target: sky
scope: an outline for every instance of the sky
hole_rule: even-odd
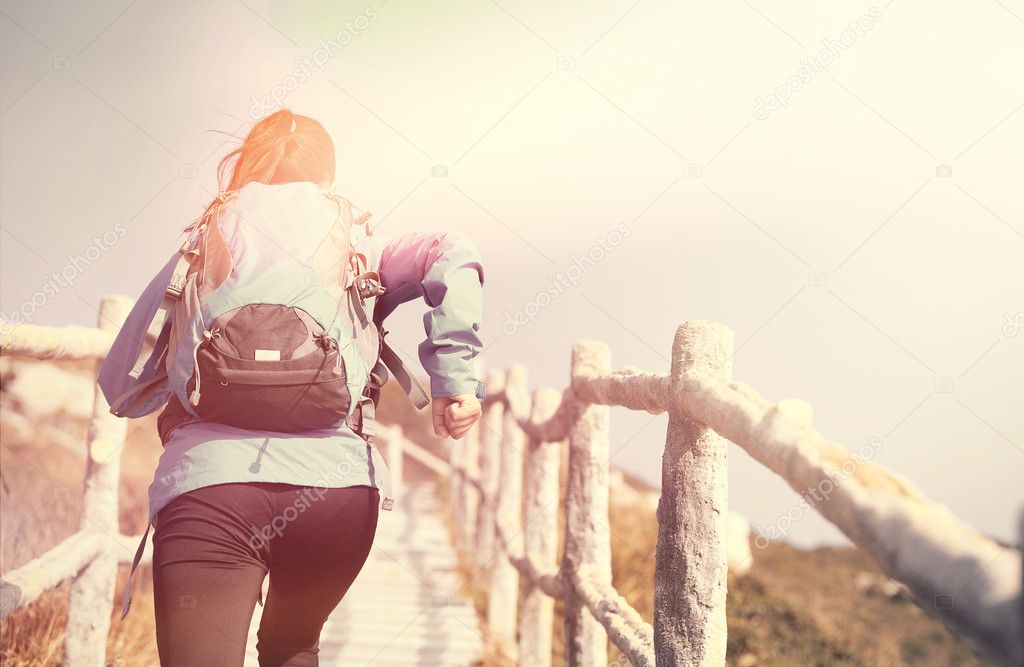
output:
[[[214,193],[216,163],[257,118],[283,105],[322,121],[336,141],[338,190],[373,215],[378,234],[458,230],[475,240],[485,264],[485,365],[526,365],[531,386],[565,387],[573,341],[592,338],[609,344],[614,366],[666,371],[675,328],[686,320],[717,320],[736,331],[734,375],[771,400],[801,398],[813,405],[815,427],[851,450],[875,442],[875,461],[909,478],[926,494],[983,531],[1010,541],[1024,503],[1024,166],[1024,4],[1021,0],[846,2],[486,2],[158,2],[151,0],[83,3],[1,0],[0,10],[0,314],[39,324],[93,324],[103,294],[137,294],[180,242],[178,235]],[[730,444],[730,503],[764,531],[799,506],[797,493]],[[667,418],[612,408],[611,464],[658,485]],[[787,526],[784,537],[801,546],[843,543],[841,534],[812,511]],[[422,334],[423,304],[409,304],[388,326],[400,348],[413,352]]]

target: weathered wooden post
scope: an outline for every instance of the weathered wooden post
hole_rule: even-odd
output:
[[[456,441],[457,449],[453,448],[453,454],[457,455],[457,460],[453,460],[453,479],[457,480],[455,491],[450,500],[455,506],[455,529],[458,540],[458,547],[464,558],[469,556],[474,552],[476,545],[476,526],[479,497],[478,487],[479,479],[480,423],[472,425],[461,441]],[[482,361],[478,356],[474,364],[476,377],[483,377],[484,369]]]
[[[454,526],[454,539],[457,548],[461,550],[464,543],[464,538],[461,530],[462,524],[463,507],[459,501],[462,495],[462,487],[464,480],[463,462],[464,458],[464,439],[451,440],[448,451],[449,472],[448,476],[449,490],[449,498],[452,509]]]
[[[500,469],[501,435],[504,412],[504,403],[502,394],[504,390],[504,374],[496,370],[487,372],[486,385],[487,393],[490,398],[484,405],[482,418],[480,422],[481,435],[480,448],[480,478],[481,496],[477,514],[476,547],[476,575],[489,572],[495,548],[495,507]]]
[[[679,400],[673,400],[669,406],[669,423],[662,467],[662,492],[657,511],[659,529],[656,556],[654,631],[657,665],[720,666],[725,664],[727,561],[726,555],[727,481],[727,441],[711,429],[690,420],[679,412]],[[670,377],[674,396],[687,391],[686,376],[699,375],[730,379],[735,334],[728,327],[712,321],[690,321],[678,328],[673,345]]]
[[[531,437],[528,442],[524,477],[524,551],[535,572],[547,572],[557,567],[559,475],[562,442],[550,443]],[[519,625],[519,664],[540,667],[551,663],[554,606],[554,599],[538,588],[535,582],[524,579],[521,590],[521,607]],[[560,393],[546,388],[534,392],[532,406],[531,423],[538,424],[545,422],[555,414],[560,400]]]
[[[496,550],[491,570],[488,603],[488,632],[491,642],[503,654],[515,660],[517,647],[516,636],[519,584],[519,572],[509,559],[509,553],[522,553],[522,505],[523,463],[526,446],[525,437],[517,419],[517,411],[512,404],[526,408],[526,369],[521,366],[513,366],[507,373],[505,387],[506,404],[503,420],[500,448],[500,476],[496,506]]]
[[[565,549],[562,568],[566,573],[584,566],[597,577],[611,584],[611,563],[608,507],[609,423],[609,406],[588,404],[570,430],[569,442],[568,482],[565,509]],[[565,654],[568,667],[604,667],[607,663],[607,638],[603,626],[595,620],[571,586],[567,586],[565,601]],[[607,373],[610,369],[610,349],[601,342],[583,341],[574,344],[572,360],[572,383],[591,375]]]
[[[474,424],[464,437],[461,455],[461,479],[459,487],[459,494],[454,500],[458,507],[458,530],[461,542],[460,547],[466,555],[473,553],[476,543],[476,526],[480,495],[477,487],[480,475],[479,461],[480,443],[480,424]]]
[[[389,428],[385,436],[386,446],[386,462],[392,486],[392,493],[399,503],[402,501],[404,470],[404,442],[405,436],[403,430],[400,426],[396,425]]]
[[[76,576],[70,590],[68,619],[64,644],[64,664],[91,667],[102,667],[105,663],[106,646],[118,569],[120,543],[116,540],[120,534],[118,504],[121,456],[126,436],[127,422],[111,414],[103,393],[96,385],[93,410],[88,433],[84,492],[79,530],[96,534],[102,547],[97,557]],[[101,300],[98,325],[100,329],[115,333],[120,329],[132,307],[132,300],[124,296],[107,296]],[[96,364],[98,374],[100,362]]]

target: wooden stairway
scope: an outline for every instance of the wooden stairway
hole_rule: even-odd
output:
[[[381,512],[375,542],[366,564],[342,602],[328,620],[321,635],[320,664],[326,667],[335,665],[387,667],[430,666],[465,666],[475,663],[483,646],[479,623],[471,603],[461,595],[454,550],[440,516],[440,506],[434,484],[424,483],[404,487],[393,512]],[[250,631],[245,666],[258,667],[255,643],[262,607],[257,605]]]

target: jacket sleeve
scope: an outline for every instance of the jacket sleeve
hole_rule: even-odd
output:
[[[392,238],[371,237],[379,252],[379,273],[386,292],[379,299],[374,312],[375,319],[380,323],[400,304],[422,296],[429,308],[424,317],[425,340],[418,347],[420,361],[429,377],[432,397],[473,394],[482,400],[484,396],[484,385],[477,376],[474,361],[482,348],[479,332],[482,320],[482,297],[483,269],[476,245],[462,233],[421,233]]]
[[[132,418],[143,416],[163,407],[169,394],[169,386],[163,364],[154,362],[160,358],[167,343],[167,328],[169,319],[157,341],[153,354],[138,378],[133,378],[129,375],[141,350],[149,327],[160,305],[180,254],[176,253],[146,287],[131,311],[116,337],[102,364],[98,377],[98,383],[108,403],[114,405],[130,391],[145,388],[129,409],[119,415]]]

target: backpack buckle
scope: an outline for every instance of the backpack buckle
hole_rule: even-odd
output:
[[[191,264],[191,259],[200,254],[195,250],[187,250],[181,252],[181,256],[174,268],[165,291],[165,296],[175,301],[181,298]]]
[[[346,424],[357,434],[369,443],[376,433],[375,410],[375,405],[373,400],[369,396],[363,395],[359,399],[350,417],[346,419]]]
[[[380,275],[376,272],[372,271],[367,271],[356,276],[355,283],[357,289],[360,297],[364,299],[372,297],[376,297],[384,294],[386,290],[381,283]]]

